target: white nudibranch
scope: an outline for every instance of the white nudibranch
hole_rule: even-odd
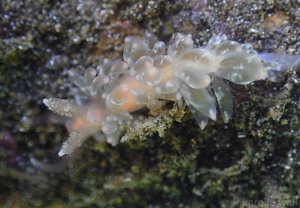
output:
[[[105,135],[107,142],[113,145],[118,144],[123,129],[136,123],[131,113],[145,107],[152,109],[161,107],[163,99],[180,102],[183,98],[195,117],[201,129],[205,128],[209,118],[216,121],[216,105],[218,105],[224,122],[228,122],[232,114],[233,108],[232,95],[229,87],[222,79],[226,79],[237,84],[247,84],[257,80],[266,79],[268,69],[278,69],[278,64],[274,62],[268,62],[259,57],[255,50],[250,49],[248,44],[244,45],[227,39],[225,35],[212,37],[206,47],[199,48],[195,47],[191,35],[186,35],[179,33],[174,34],[171,39],[168,48],[152,34],[147,31],[143,40],[133,37],[126,37],[123,55],[124,61],[118,61],[114,62],[109,59],[104,59],[102,64],[95,68],[89,67],[82,76],[73,70],[67,71],[71,82],[77,86],[80,91],[76,97],[76,103],[66,100],[55,98],[44,99],[44,103],[51,110],[59,115],[71,117],[66,125],[70,134],[59,152],[59,156],[71,153],[82,144],[87,137],[98,132]]]

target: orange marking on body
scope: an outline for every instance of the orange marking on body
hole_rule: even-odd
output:
[[[80,117],[75,118],[73,124],[71,125],[72,127],[71,128],[77,129],[82,127],[84,125],[83,118],[82,117],[84,116],[80,116]]]
[[[126,102],[123,104],[122,109],[123,110],[129,112],[133,112],[140,109],[144,107],[143,105],[139,105],[134,102],[134,96],[130,93],[128,93],[128,96]],[[141,84],[137,81],[135,77],[131,77],[126,79],[122,82],[120,83],[127,85],[128,89],[137,89],[137,90],[141,88]],[[161,82],[163,83],[164,82],[174,77],[174,75],[172,71],[170,70],[163,74]],[[143,88],[147,93],[148,95],[152,95],[155,93],[153,87],[148,87],[144,85]]]
[[[101,116],[101,112],[98,110],[94,110],[94,113],[92,114],[94,114],[96,118],[100,118]]]

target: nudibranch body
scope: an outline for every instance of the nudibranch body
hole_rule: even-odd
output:
[[[183,98],[202,129],[204,129],[209,119],[216,120],[216,103],[219,106],[224,122],[228,122],[233,110],[232,96],[229,87],[222,79],[226,79],[237,84],[247,84],[257,80],[267,79],[269,69],[278,69],[278,64],[272,61],[268,62],[261,59],[256,51],[252,50],[250,44],[241,44],[228,40],[225,35],[211,38],[206,47],[199,48],[195,47],[190,35],[185,35],[178,33],[173,35],[168,47],[162,42],[158,40],[153,34],[146,32],[144,39],[140,39],[133,37],[126,37],[123,55],[123,60],[114,62],[109,59],[104,59],[102,64],[94,68],[88,68],[82,76],[72,70],[67,71],[70,79],[80,90],[77,96],[78,105],[68,100],[54,98],[44,99],[44,103],[54,112],[60,115],[70,117],[66,125],[70,135],[59,152],[60,156],[71,153],[83,143],[85,139],[96,132],[100,132],[104,134],[108,143],[115,145],[119,142],[121,133],[125,126],[133,126],[135,120],[131,113],[145,107],[152,109],[159,108],[162,104],[161,100],[168,100],[180,102]]]

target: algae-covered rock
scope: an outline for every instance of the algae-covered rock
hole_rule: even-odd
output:
[[[61,0],[63,1],[14,1],[6,0],[1,3],[0,38],[0,187],[0,207],[7,207],[252,207],[272,207],[295,207],[299,206],[299,130],[299,67],[276,75],[275,83],[268,80],[258,81],[245,86],[228,83],[232,90],[234,108],[232,117],[226,125],[218,112],[217,122],[210,121],[203,132],[188,109],[168,101],[157,112],[139,111],[146,119],[136,127],[123,133],[123,143],[113,147],[108,144],[90,139],[70,158],[58,158],[57,153],[68,133],[64,127],[50,122],[62,121],[60,117],[50,114],[41,101],[45,98],[54,97],[72,99],[74,95],[66,70],[73,69],[81,73],[89,66],[95,67],[106,57],[118,60],[124,47],[123,42],[126,36],[142,36],[146,30],[154,33],[160,40],[167,41],[174,32],[191,33],[196,45],[203,46],[215,34],[225,34],[232,40],[242,43],[249,43],[259,52],[273,52],[285,54],[299,54],[299,34],[300,4],[296,1],[129,1]],[[57,171],[44,172],[32,165],[33,159]]]

